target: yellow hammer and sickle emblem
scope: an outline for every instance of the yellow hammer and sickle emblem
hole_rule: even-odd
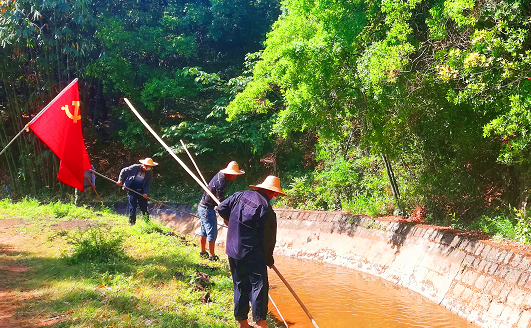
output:
[[[74,114],[71,113],[68,105],[61,107],[61,110],[65,111],[66,115],[71,119],[73,120],[73,123],[75,123],[79,120],[81,120],[81,116],[79,114],[80,101],[72,101],[72,105],[74,106]]]

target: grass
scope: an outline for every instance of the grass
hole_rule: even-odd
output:
[[[68,203],[39,204],[36,200],[26,200],[16,203],[6,200],[0,201],[0,220],[20,219],[24,221],[3,221],[20,224],[0,229],[0,268],[19,266],[29,268],[26,272],[13,273],[4,280],[5,288],[16,301],[15,318],[21,326],[45,325],[55,327],[207,327],[215,328],[237,327],[232,315],[232,282],[225,257],[219,262],[210,262],[199,257],[198,246],[190,236],[175,234],[166,227],[150,222],[139,222],[134,226],[129,226],[125,217],[113,214],[106,210],[98,212],[86,207],[77,207]],[[208,274],[207,283],[198,278],[198,272]],[[269,318],[269,327],[281,327],[273,318]],[[201,301],[209,292],[211,302]],[[14,247],[17,251],[8,251],[8,247]],[[76,224],[84,229],[75,228]]]

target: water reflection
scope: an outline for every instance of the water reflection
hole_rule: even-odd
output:
[[[340,328],[365,327],[388,328],[408,328],[412,327],[433,328],[473,328],[477,327],[449,310],[430,301],[424,297],[403,287],[373,276],[347,268],[316,262],[290,258],[276,255],[275,260],[275,265],[303,301],[320,328],[329,327]],[[296,301],[273,270],[269,270],[270,294],[291,328],[313,328],[313,325]],[[269,306],[272,313],[281,320],[271,302]]]

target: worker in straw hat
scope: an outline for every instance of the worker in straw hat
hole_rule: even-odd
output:
[[[217,204],[205,191],[198,206],[198,214],[201,220],[201,224],[199,236],[199,240],[201,249],[200,256],[204,258],[207,258],[212,261],[216,261],[220,259],[215,253],[215,242],[217,238],[218,229],[217,224],[216,213],[214,209]],[[219,171],[210,181],[208,187],[212,193],[219,201],[223,201],[226,197],[226,190],[228,183],[235,180],[237,176],[246,173],[239,169],[239,164],[235,161],[231,161],[227,166],[227,167]],[[206,251],[207,241],[208,243],[208,252]]]
[[[152,181],[153,174],[152,169],[153,167],[159,165],[150,158],[145,158],[138,161],[142,164],[136,164],[126,167],[121,170],[117,184],[119,186],[124,186],[143,195],[141,196],[131,191],[128,194],[128,207],[129,221],[130,225],[134,225],[136,222],[136,210],[138,205],[143,214],[146,221],[150,218],[147,209],[147,194]]]
[[[249,186],[252,190],[237,192],[222,202],[217,208],[219,214],[228,226],[226,245],[226,252],[228,256],[234,287],[234,315],[239,324],[239,328],[250,327],[248,322],[249,302],[251,303],[253,319],[259,327],[267,327],[266,320],[266,315],[268,311],[268,292],[269,286],[268,281],[267,266],[271,267],[274,263],[273,252],[276,241],[277,226],[276,215],[271,206],[271,201],[280,195],[285,196],[285,192],[281,191],[280,180],[277,176],[268,176],[261,184]]]

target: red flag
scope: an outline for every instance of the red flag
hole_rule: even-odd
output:
[[[84,171],[92,168],[90,162],[83,139],[81,122],[79,93],[77,79],[75,79],[34,118],[30,122],[29,128],[58,156],[61,161],[57,179],[66,184],[83,192],[84,184]]]

